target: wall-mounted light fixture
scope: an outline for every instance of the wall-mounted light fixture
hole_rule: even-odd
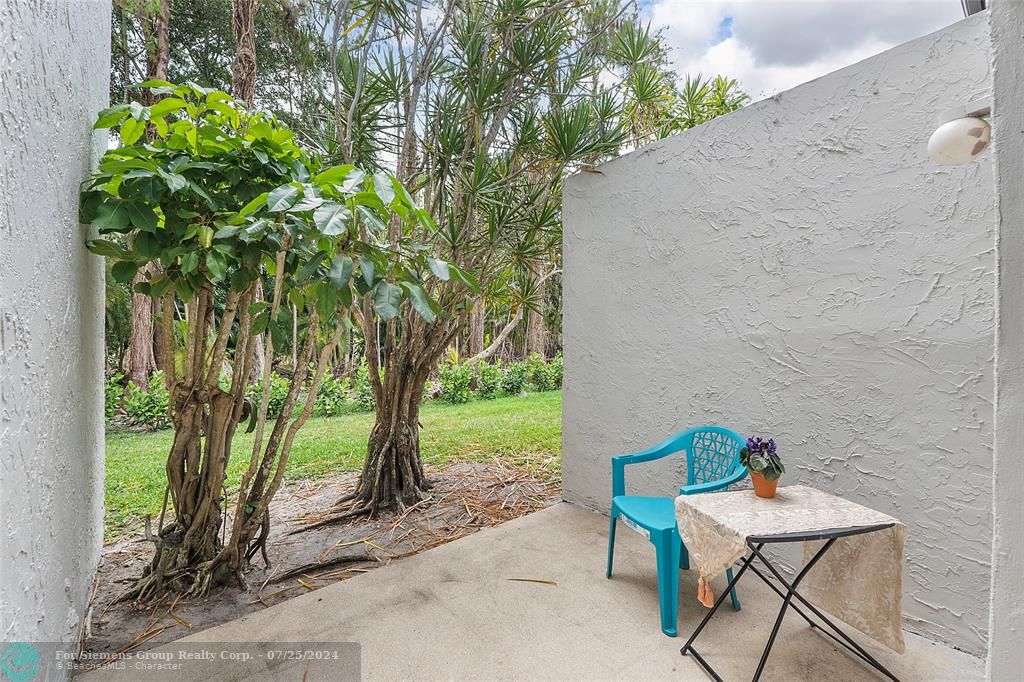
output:
[[[991,127],[986,118],[990,113],[990,105],[985,102],[975,102],[956,110],[947,112],[939,118],[941,124],[933,133],[928,142],[928,152],[932,161],[939,165],[953,165],[965,163],[974,160],[988,147],[991,140]]]

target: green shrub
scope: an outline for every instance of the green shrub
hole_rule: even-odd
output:
[[[314,414],[321,416],[335,416],[353,411],[354,406],[349,397],[348,382],[344,379],[339,379],[328,373],[324,378],[314,404]]]
[[[352,398],[357,408],[363,411],[369,411],[374,409],[375,403],[372,386],[370,382],[368,365],[364,357],[356,373],[352,388]]]
[[[530,384],[534,390],[541,392],[555,390],[561,387],[563,370],[563,364],[561,354],[551,361],[547,363],[540,354],[532,354],[525,362],[528,372]]]
[[[529,381],[529,370],[525,362],[517,362],[511,363],[506,367],[502,381],[502,389],[511,396],[515,396],[521,394],[525,389]]]
[[[117,414],[120,408],[125,389],[122,383],[124,376],[122,373],[116,373],[104,381],[104,414],[107,421],[112,420]]]
[[[502,391],[502,384],[505,372],[500,363],[490,363],[482,362],[477,364],[477,393],[481,399],[489,400],[498,397]]]
[[[116,417],[121,407],[121,399],[125,392],[125,388],[121,382],[124,381],[125,376],[118,371],[111,377],[103,382],[103,416],[108,422]]]
[[[267,416],[273,418],[277,417],[280,414],[287,396],[289,388],[289,381],[277,374],[272,372],[271,376]],[[247,393],[255,408],[258,409],[262,396],[262,380],[249,386]]]
[[[471,384],[474,374],[472,365],[466,363],[443,363],[439,368],[439,381],[441,386],[440,399],[445,402],[457,404],[468,402],[471,392]]]
[[[548,364],[548,368],[549,382],[553,391],[562,387],[564,370],[564,362],[562,354],[558,353]]]
[[[129,384],[124,396],[123,405],[126,425],[137,426],[157,429],[169,427],[171,423],[168,413],[169,397],[164,384],[164,376],[162,371],[157,371],[151,375],[146,392],[134,384]]]
[[[528,383],[532,386],[534,390],[541,391],[547,390],[547,368],[543,356],[537,353],[532,353],[524,361],[528,377]]]

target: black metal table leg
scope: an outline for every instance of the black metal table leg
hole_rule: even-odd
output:
[[[679,652],[683,655],[691,655],[714,680],[722,682],[722,678],[694,647],[693,643],[706,626],[731,590],[748,568],[782,598],[783,602],[753,678],[757,682],[762,674],[787,610],[791,607],[812,627],[822,632],[870,665],[879,672],[895,682],[900,682],[893,674],[797,591],[799,584],[811,569],[827,552],[838,538],[890,528],[892,524],[878,526],[838,529],[811,533],[756,537],[747,538],[750,553],[740,561],[740,569],[729,583]],[[761,551],[765,543],[801,541],[827,539],[825,543],[806,564],[791,583],[770,563]],[[783,587],[779,588],[752,563],[756,557],[763,564]],[[793,601],[800,603],[840,637],[823,628],[813,620]]]
[[[741,560],[741,566],[727,586],[722,592],[696,629],[680,650],[681,654],[685,656],[689,652],[694,658],[705,670],[714,679],[718,682],[722,682],[722,678],[717,673],[697,651],[692,645],[695,640],[730,593],[730,590],[734,587],[750,565],[754,555],[751,554]]]
[[[760,678],[787,610],[799,584],[809,571],[835,542],[835,538],[828,541],[802,569],[791,585],[789,585],[777,618],[753,678],[753,682],[757,682]],[[751,547],[752,554],[756,555],[764,561],[763,555],[756,549]]]
[[[793,582],[792,595],[842,638],[841,640],[827,630],[823,629],[804,615],[810,624],[855,654],[891,680],[898,681],[896,677],[839,627],[828,618],[802,595],[795,591],[796,581]],[[783,585],[789,586],[789,584],[777,569],[757,550],[751,547],[752,553],[757,555],[764,564]],[[832,538],[815,556],[814,562],[834,542]],[[773,587],[772,583],[764,576],[758,573],[759,577]]]

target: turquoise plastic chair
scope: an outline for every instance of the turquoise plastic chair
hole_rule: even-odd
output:
[[[653,497],[625,495],[625,466],[656,460],[677,452],[685,452],[687,459],[687,484],[679,489],[680,496],[721,490],[743,479],[748,472],[739,459],[739,453],[745,444],[744,438],[730,429],[714,426],[701,426],[676,434],[653,448],[641,452],[612,456],[612,496],[606,576],[611,579],[613,562],[615,534],[618,519],[647,536],[656,549],[661,628],[666,635],[673,637],[677,634],[678,612],[679,569],[689,569],[689,557],[677,528],[674,497]],[[739,610],[741,605],[733,588],[731,598],[734,609]],[[733,577],[731,568],[726,571],[730,583]]]

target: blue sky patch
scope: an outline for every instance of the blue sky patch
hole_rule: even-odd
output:
[[[733,33],[732,30],[733,20],[733,16],[726,16],[720,22],[716,33],[709,44],[712,46],[717,45],[732,37]]]

